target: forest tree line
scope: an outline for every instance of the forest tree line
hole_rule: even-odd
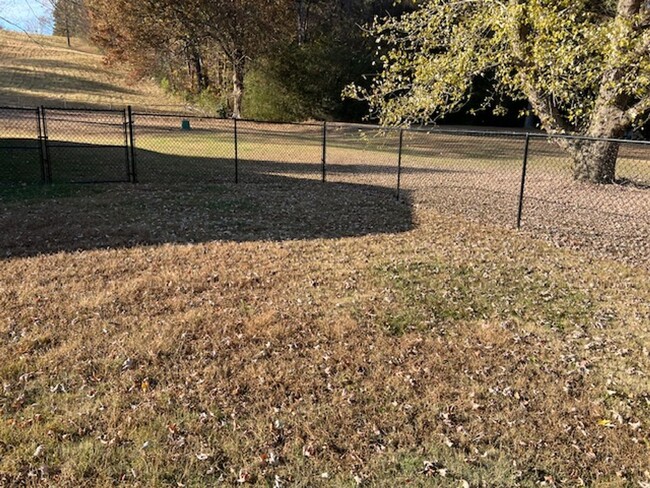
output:
[[[194,0],[180,2],[176,0],[58,0],[54,7],[55,34],[87,38],[103,50],[109,63],[128,63],[136,77],[154,78],[166,89],[225,116],[286,120],[325,119],[360,120],[368,111],[365,103],[343,98],[340,92],[350,83],[362,83],[377,70],[373,63],[377,44],[363,31],[376,17],[397,16],[414,9],[410,2],[395,4],[394,0]]]
[[[514,126],[525,113],[537,116],[537,126],[550,133],[589,136],[593,141],[556,139],[574,161],[575,179],[599,183],[615,182],[620,139],[647,125],[650,118],[650,0],[411,0],[155,0],[57,0],[55,12],[57,27],[62,24],[62,13],[69,34],[71,12],[82,12],[87,18],[89,38],[104,50],[110,62],[128,62],[139,76],[156,77],[167,89],[192,95],[197,101],[210,102],[222,115],[275,120],[333,119],[358,120],[368,116],[386,125],[432,124],[441,121],[483,125],[493,123],[488,113]],[[84,9],[64,8],[63,2],[83,3]]]

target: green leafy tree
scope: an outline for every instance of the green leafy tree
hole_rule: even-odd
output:
[[[367,109],[366,105],[350,100],[342,100],[340,95],[343,87],[362,76],[371,65],[372,47],[368,47],[360,38],[337,39],[330,35],[323,35],[300,44],[296,43],[280,46],[271,54],[255,62],[246,78],[247,92],[244,100],[245,116],[256,119],[297,121],[309,119],[326,119],[333,118],[337,120],[361,119]]]
[[[378,116],[384,124],[429,123],[463,107],[470,96],[474,80],[491,77],[496,91],[529,102],[545,130],[553,134],[576,134],[599,138],[619,138],[630,128],[642,122],[650,110],[650,2],[642,0],[428,0],[420,2],[420,8],[412,13],[375,22],[372,30],[380,47],[382,71],[368,91],[353,85],[346,90],[346,95],[367,100],[370,104],[372,114]],[[599,183],[614,182],[618,144],[609,142],[557,138],[558,143],[569,152],[574,162],[575,179]]]
[[[287,35],[289,17],[287,13],[287,0],[196,0],[198,5],[195,11],[198,15],[194,17],[195,21],[202,29],[205,34],[231,63],[232,79],[233,117],[241,117],[242,105],[245,87],[245,74],[251,61],[260,56],[271,46]]]
[[[394,0],[347,0],[336,2],[321,0],[292,0],[293,5],[289,4],[289,13],[294,19],[295,29],[282,37],[264,56],[255,60],[247,77],[247,95],[244,101],[246,117],[280,120],[330,119],[343,120],[361,120],[367,109],[367,104],[341,98],[341,90],[351,82],[363,80],[363,75],[372,71],[374,44],[364,33],[360,26],[369,23],[376,15],[399,14],[409,7],[404,4],[394,6]]]

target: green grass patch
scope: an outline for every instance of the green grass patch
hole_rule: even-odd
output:
[[[476,264],[457,264],[440,261],[412,262],[375,268],[373,272],[374,278],[385,292],[384,302],[375,310],[379,323],[392,334],[400,335],[409,331],[423,331],[460,321],[498,320],[519,323],[532,323],[560,329],[589,320],[597,312],[589,296],[559,278],[543,272],[522,267],[507,267],[488,262]]]

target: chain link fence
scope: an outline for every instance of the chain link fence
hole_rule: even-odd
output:
[[[401,186],[418,203],[431,205],[441,210],[463,214],[475,219],[505,224],[516,224],[524,142],[522,134],[494,132],[453,131],[437,130],[433,131],[405,131],[402,167]]]
[[[645,260],[650,261],[650,144],[638,142],[623,142],[613,145],[618,154],[609,155],[616,159],[616,185],[599,185],[578,181],[574,177],[574,161],[560,146],[562,137],[531,137],[522,208],[521,227],[534,232],[553,236],[556,242],[570,245],[595,247],[610,255],[643,256]]]
[[[42,151],[40,122],[41,124],[40,110],[34,109],[0,108],[0,182],[12,184],[20,183],[25,184],[37,183],[46,180],[45,168],[42,163],[43,159]]]
[[[138,113],[134,113],[132,117],[134,138],[133,142],[136,180],[145,183],[223,183],[235,181],[236,173],[235,163],[234,120],[207,117]]]
[[[381,129],[371,126],[348,124],[333,123],[326,126],[327,137],[326,142],[326,163],[327,181],[367,186],[395,187],[398,175],[399,145],[400,134],[399,130],[389,129]]]
[[[322,124],[279,124],[239,120],[237,124],[238,168],[238,181],[246,183],[281,182],[289,178],[293,179],[322,180],[323,171],[322,167],[323,129]]]
[[[130,181],[130,160],[128,144],[128,132],[127,115],[125,111],[104,110],[48,109],[41,109],[43,131],[45,143],[45,155],[49,173],[50,182],[61,183],[93,183],[126,182]]]
[[[396,129],[357,124],[331,123],[272,123],[201,116],[120,110],[40,109],[0,108],[0,185],[43,183],[124,182],[162,184],[245,183],[272,184],[322,181],[362,188],[391,188],[397,198],[464,217],[542,233],[568,245],[592,245],[608,253],[650,260],[650,143],[646,141],[600,140],[595,142],[606,145],[616,163],[616,184],[607,185],[579,182],[574,176],[576,162],[565,148],[594,143],[590,139],[536,133],[471,130],[464,128]]]

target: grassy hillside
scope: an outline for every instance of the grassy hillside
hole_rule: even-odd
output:
[[[80,106],[101,107],[113,105],[121,106],[129,104],[139,106],[177,105],[179,101],[167,95],[153,82],[130,79],[126,70],[107,66],[103,63],[103,57],[94,47],[82,41],[74,39],[72,48],[68,48],[64,37],[38,36],[29,36],[19,33],[0,31],[0,106],[35,106],[43,104],[53,106]]]

